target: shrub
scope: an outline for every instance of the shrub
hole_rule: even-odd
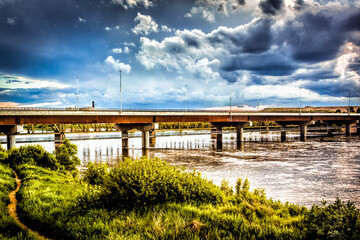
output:
[[[76,170],[76,166],[80,164],[80,159],[76,156],[77,152],[77,147],[76,145],[71,143],[69,139],[65,139],[60,146],[56,148],[55,152],[56,158],[60,164],[60,165],[64,166],[65,170],[72,171]]]
[[[327,205],[325,200],[322,206],[313,205],[311,209],[306,216],[305,219],[308,231],[307,232],[307,237],[310,239],[359,239],[360,233],[360,210],[356,208],[354,204],[350,202],[346,203],[342,203],[339,198],[332,204]]]
[[[211,182],[202,178],[199,172],[194,171],[188,172],[183,169],[172,166],[165,162],[158,159],[151,159],[144,158],[136,161],[126,159],[117,166],[112,169],[104,184],[104,194],[107,194],[102,198],[107,200],[107,206],[118,206],[130,208],[134,206],[143,206],[168,202],[218,203],[223,201],[224,197],[224,193],[215,185]]]
[[[39,145],[29,145],[27,146],[22,146],[18,148],[10,149],[8,152],[8,156],[6,160],[5,159],[6,163],[10,164],[10,166],[16,166],[21,165],[27,163],[36,165],[42,167],[48,168],[54,170],[58,170],[60,166],[58,162],[55,157],[51,154],[49,152],[45,151],[43,147]]]
[[[0,161],[5,161],[8,155],[6,150],[1,146],[1,143],[0,146]]]
[[[87,169],[84,173],[83,175],[83,179],[87,182],[92,185],[103,185],[105,181],[105,180],[109,173],[107,164],[89,162],[87,165]]]

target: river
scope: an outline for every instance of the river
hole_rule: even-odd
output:
[[[309,207],[313,204],[319,204],[323,199],[330,202],[334,201],[336,197],[340,197],[344,202],[350,200],[360,207],[360,136],[347,137],[341,136],[329,137],[313,137],[304,142],[299,141],[296,134],[288,134],[289,142],[277,142],[279,137],[278,133],[263,134],[250,132],[245,134],[245,140],[255,140],[259,142],[246,142],[238,148],[234,141],[235,133],[224,134],[224,142],[222,150],[214,149],[210,134],[156,137],[156,147],[145,153],[150,157],[158,157],[174,165],[183,166],[201,171],[203,176],[218,184],[225,178],[234,186],[238,178],[248,178],[251,184],[251,189],[258,188],[264,188],[267,196],[275,200],[287,201]],[[95,139],[93,140],[79,140],[73,141],[78,147],[78,156],[81,160],[83,167],[89,161],[107,162],[111,166],[122,159],[121,139]],[[133,158],[141,157],[144,153],[141,149],[141,138],[130,138],[128,155]],[[55,147],[53,142],[44,142],[54,135],[33,135],[21,136],[27,138],[41,137],[45,141],[36,143],[44,146],[46,150],[52,152]],[[103,137],[111,138],[119,135],[119,133],[96,133]],[[79,138],[85,134],[71,134],[72,137]],[[17,146],[29,144],[30,143],[17,143]],[[93,138],[97,136],[92,133]]]

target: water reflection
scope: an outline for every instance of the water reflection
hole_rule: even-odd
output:
[[[349,200],[353,201],[360,207],[360,140],[358,136],[349,138],[341,137],[325,137],[309,138],[307,142],[297,141],[298,135],[287,133],[288,142],[280,142],[280,134],[271,133],[263,134],[250,132],[245,134],[245,141],[254,140],[259,142],[245,142],[237,145],[234,140],[236,135],[232,133],[223,135],[223,143],[221,147],[217,146],[215,140],[211,139],[210,135],[190,135],[157,137],[154,143],[155,148],[148,150],[142,150],[141,138],[129,138],[129,149],[123,149],[121,139],[110,139],[79,141],[73,141],[78,147],[78,155],[83,165],[90,161],[105,162],[110,165],[114,165],[125,157],[139,158],[144,155],[151,157],[158,157],[174,165],[183,166],[201,171],[207,178],[212,179],[215,184],[219,184],[224,177],[234,186],[238,177],[246,178],[250,180],[252,188],[265,188],[266,195],[273,198],[309,206],[314,203],[318,204],[323,199],[331,201],[338,197],[345,201]],[[54,142],[40,142],[49,151],[54,151]]]

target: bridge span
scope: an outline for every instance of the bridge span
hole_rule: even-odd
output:
[[[272,121],[281,126],[281,137],[282,141],[286,141],[286,131],[284,130],[286,125],[298,125],[300,128],[300,136],[301,140],[306,140],[307,126],[317,121],[324,123],[330,126],[334,124],[345,124],[346,128],[346,135],[350,136],[350,125],[356,123],[359,128],[360,114],[354,113],[282,113],[250,112],[215,110],[127,110],[122,111],[111,109],[96,109],[90,108],[82,109],[70,108],[66,109],[56,108],[0,108],[0,132],[4,133],[7,137],[7,145],[8,149],[14,147],[16,141],[14,136],[22,130],[22,125],[31,124],[75,124],[114,123],[117,129],[122,130],[123,144],[124,149],[128,147],[128,131],[132,129],[137,129],[142,131],[143,142],[142,146],[144,149],[149,148],[149,132],[154,130],[154,123],[177,122],[209,122],[213,129],[212,134],[216,135],[217,144],[222,145],[222,127],[235,127],[237,134],[236,142],[243,142],[243,128],[247,126],[253,121]],[[65,136],[63,132],[59,132],[55,134],[55,140],[61,141]]]

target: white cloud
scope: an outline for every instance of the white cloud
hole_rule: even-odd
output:
[[[124,53],[129,54],[130,52],[129,48],[126,46],[124,49]]]
[[[107,26],[108,27],[105,27],[106,32],[107,31],[111,31],[111,28]]]
[[[138,12],[138,13],[134,20],[135,22],[139,22],[132,30],[132,32],[136,34],[136,35],[141,34],[147,35],[153,32],[158,32],[158,24],[154,21],[153,20],[151,16],[147,15],[142,15],[142,14]]]
[[[225,16],[228,16],[237,12],[241,10],[244,11],[249,11],[255,8],[259,0],[246,1],[244,0],[196,0],[194,5],[191,9],[190,12],[185,14],[185,17],[194,17],[195,15],[199,15],[203,18],[209,22],[215,22],[215,17],[217,14]]]
[[[114,53],[121,54],[122,53],[122,49],[120,48],[116,48],[112,49],[112,52]]]
[[[86,20],[83,18],[79,17],[78,20],[81,22],[86,23]]]
[[[173,30],[165,25],[162,25],[161,27],[161,31],[166,32],[170,32]]]
[[[133,8],[137,6],[142,6],[146,8],[146,9],[153,6],[154,4],[152,0],[112,0],[112,3],[120,5],[126,9],[131,8]]]
[[[10,25],[15,25],[16,23],[16,18],[15,17],[13,18],[7,18],[7,19],[6,23]]]
[[[70,86],[65,84],[59,83],[53,80],[42,80],[27,78],[27,77],[8,75],[2,75],[4,76],[0,76],[0,88],[11,89],[30,89],[51,88],[55,88],[62,89],[70,87]]]
[[[120,60],[115,60],[112,56],[108,56],[105,61],[106,64],[110,65],[116,70],[121,70],[127,73],[130,73],[131,69],[131,66],[127,64],[125,64],[119,61]]]

